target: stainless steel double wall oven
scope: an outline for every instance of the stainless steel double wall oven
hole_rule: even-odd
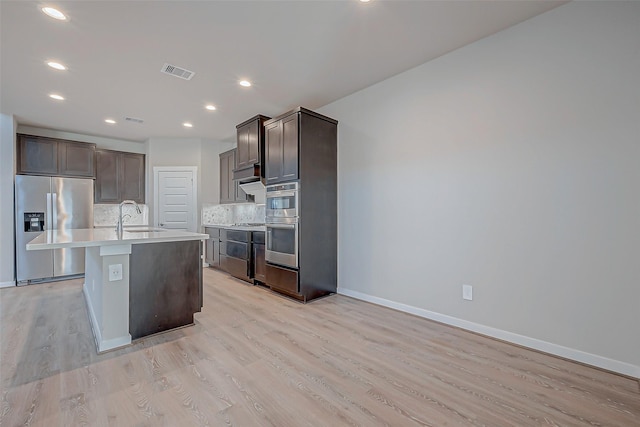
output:
[[[299,268],[299,257],[298,248],[300,187],[298,181],[289,183],[272,185],[266,187],[266,240],[265,259],[269,263],[295,269]]]

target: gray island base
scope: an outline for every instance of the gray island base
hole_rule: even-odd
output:
[[[112,230],[100,229],[63,230],[50,230],[43,233],[27,245],[27,250],[51,249],[63,247],[85,247],[85,281],[83,289],[98,353],[126,346],[134,340],[194,323],[194,314],[202,309],[201,240],[209,237],[205,234],[166,230],[153,230],[142,232],[127,232],[117,233]]]

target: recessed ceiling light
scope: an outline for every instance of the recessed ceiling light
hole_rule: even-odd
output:
[[[246,80],[242,80],[238,83],[242,86],[245,87],[250,87],[251,85],[252,84],[248,81]]]
[[[109,124],[115,124],[116,122],[115,120],[111,119],[105,119],[104,121]]]
[[[47,65],[57,70],[64,70],[68,69],[62,64],[56,62],[50,61],[51,62],[47,62]]]
[[[64,100],[65,98],[63,96],[56,94],[50,94],[49,97],[56,100]]]
[[[47,15],[55,19],[60,20],[66,20],[68,19],[66,15],[60,11],[54,8],[50,7],[43,7],[41,10]]]
[[[212,111],[216,110],[216,107],[213,105],[210,104],[205,106],[206,109]]]
[[[184,123],[183,124],[184,127],[192,128],[193,126],[194,125],[188,122],[186,122]]]
[[[366,3],[370,1],[371,0],[360,0],[360,2]]]

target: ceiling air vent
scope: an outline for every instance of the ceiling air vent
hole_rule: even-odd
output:
[[[131,122],[133,123],[137,123],[139,124],[144,122],[144,120],[142,119],[130,117],[125,117],[125,121]]]
[[[194,76],[195,72],[190,71],[176,66],[165,63],[162,68],[160,72],[171,75],[182,79],[189,80]]]

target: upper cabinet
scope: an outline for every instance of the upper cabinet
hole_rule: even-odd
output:
[[[145,203],[145,155],[143,154],[115,151],[110,150],[96,149],[96,173],[95,190],[94,194],[96,203],[119,203],[125,200],[132,200],[138,203]]]
[[[220,204],[228,203],[245,202],[248,200],[246,193],[239,187],[239,182],[234,180],[234,171],[236,168],[236,160],[237,150],[233,149],[228,151],[224,152],[219,155],[220,161]]]
[[[293,113],[283,118],[268,122],[265,126],[266,140],[265,138],[266,156],[266,170],[265,172],[266,184],[272,184],[294,180],[298,180],[298,173],[299,113]]]
[[[233,179],[241,181],[259,179],[265,175],[261,170],[261,165],[264,165],[264,123],[269,117],[258,115],[236,126],[237,130],[237,141],[236,164],[233,173]]]
[[[266,166],[265,176],[267,185],[298,180],[301,178],[301,168],[305,168],[304,174],[312,178],[317,168],[313,166],[314,162],[323,160],[314,156],[319,155],[323,156],[330,151],[330,147],[335,146],[337,134],[337,121],[301,107],[270,120],[265,123],[265,136]]]
[[[17,148],[17,174],[77,177],[95,177],[95,164],[94,157],[96,144],[62,140],[52,138],[19,134]]]
[[[95,153],[95,145],[84,143],[68,141],[60,141],[58,144],[59,171],[61,175],[67,176],[88,177],[95,177],[95,163],[94,159]]]

